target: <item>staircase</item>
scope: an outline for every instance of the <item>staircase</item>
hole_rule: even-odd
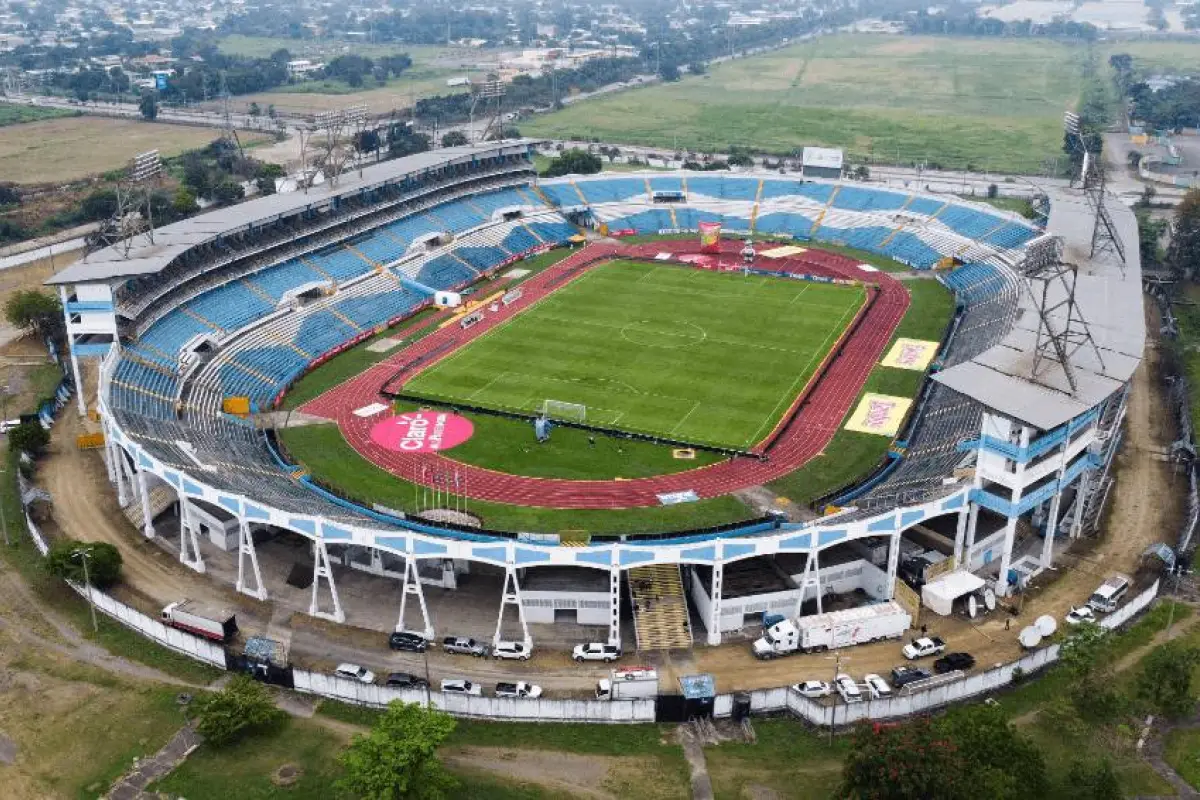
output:
[[[629,571],[628,582],[634,614],[634,626],[638,650],[657,650],[690,649],[693,643],[689,622],[687,605],[679,565],[664,564],[633,568]]]
[[[176,494],[170,487],[160,484],[149,490],[148,495],[151,520],[167,510],[176,501]],[[135,489],[132,493],[133,500],[122,510],[125,515],[134,526],[140,529],[144,523],[140,492]]]

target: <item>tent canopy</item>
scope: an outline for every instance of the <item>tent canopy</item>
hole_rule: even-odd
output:
[[[985,585],[985,581],[974,574],[962,570],[958,570],[947,574],[925,585],[922,589],[922,603],[939,615],[946,616],[951,614],[954,600],[982,589]]]

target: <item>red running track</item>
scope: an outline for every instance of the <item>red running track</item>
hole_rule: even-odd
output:
[[[524,283],[522,300],[463,331],[457,324],[445,327],[300,407],[302,412],[335,420],[349,444],[371,462],[405,480],[422,483],[423,467],[434,467],[429,474],[458,470],[466,496],[485,501],[556,508],[609,509],[660,505],[659,494],[692,490],[703,498],[716,497],[781,478],[821,454],[847,415],[909,306],[909,294],[902,284],[883,271],[864,275],[853,259],[814,249],[790,258],[755,262],[758,268],[861,281],[867,278],[878,286],[875,299],[866,305],[857,325],[847,331],[840,350],[833,351],[824,369],[811,381],[791,418],[777,430],[766,460],[740,458],[674,474],[618,481],[547,479],[507,474],[459,462],[440,454],[407,454],[385,449],[373,443],[368,433],[379,417],[358,418],[353,411],[373,403],[388,402],[379,391],[391,377],[409,378],[601,262],[617,257],[651,258],[666,251],[690,260],[696,257],[697,245],[690,241],[669,241],[632,246],[592,244]],[[723,261],[726,266],[740,265],[738,242],[723,242]]]

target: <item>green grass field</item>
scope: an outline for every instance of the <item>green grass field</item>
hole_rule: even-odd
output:
[[[586,405],[587,422],[709,445],[746,448],[763,439],[781,418],[866,299],[862,288],[707,272],[674,266],[616,261],[593,270],[411,379],[404,392],[441,401],[533,413],[548,399]]]
[[[78,116],[79,112],[62,109],[0,103],[0,126],[5,126],[69,116]]]
[[[1027,39],[829,35],[769,53],[714,66],[707,76],[689,77],[677,83],[619,92],[574,104],[561,111],[520,123],[526,135],[684,148],[723,152],[732,144],[785,155],[804,145],[843,147],[852,159],[875,158],[889,163],[921,161],[1002,172],[1041,174],[1045,160],[1061,156],[1063,110],[1074,105],[1080,94],[1088,51],[1083,44]]]

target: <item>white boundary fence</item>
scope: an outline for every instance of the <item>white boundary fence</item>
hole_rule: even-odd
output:
[[[297,669],[293,671],[295,690],[358,705],[381,708],[394,700],[432,706],[459,717],[538,722],[636,723],[656,721],[656,701],[652,699],[621,701],[521,699],[442,694],[421,689],[394,689]],[[784,687],[749,691],[751,714],[788,711],[817,726],[850,724],[864,719],[883,720],[915,715],[1008,686],[1017,667],[1029,674],[1055,662],[1060,654],[1057,643],[1024,655],[1020,660],[925,690],[852,705],[821,705]],[[92,588],[91,597],[97,608],[120,623],[173,650],[225,670],[225,648],[207,640],[176,630]],[[1115,630],[1150,605],[1159,592],[1158,580],[1149,588],[1100,621],[1102,627]],[[722,694],[715,698],[714,717],[731,717],[734,694]],[[27,527],[34,544],[44,557],[49,547],[31,519],[26,515]],[[86,599],[87,589],[72,583],[71,587]]]
[[[295,690],[360,705],[383,709],[392,700],[433,706],[455,716],[514,721],[545,722],[628,723],[655,722],[655,703],[654,699],[616,701],[499,698],[462,695],[446,695],[440,692],[421,689],[396,689],[297,669],[293,671]]]
[[[86,587],[68,581],[68,585],[87,600],[90,588],[91,598],[97,609],[122,624],[170,649],[223,670],[226,666],[225,650],[222,646],[201,638],[170,627],[122,603],[93,587]],[[36,547],[44,557],[48,552],[48,545],[31,519],[26,515],[27,528]]]
[[[1027,654],[1015,662],[997,666],[985,672],[909,694],[898,694],[886,700],[874,700],[851,705],[840,704],[824,705],[799,695],[786,687],[748,692],[752,714],[787,710],[815,725],[822,726],[851,724],[864,719],[881,720],[894,719],[924,712],[1000,689],[1011,683],[1013,672],[1019,667],[1026,675],[1058,661],[1060,645],[1053,644]],[[1110,630],[1119,627],[1150,605],[1158,594],[1159,582],[1155,581],[1153,585],[1119,609],[1101,620],[1100,625]],[[714,717],[732,716],[734,694],[723,694],[715,699]]]

